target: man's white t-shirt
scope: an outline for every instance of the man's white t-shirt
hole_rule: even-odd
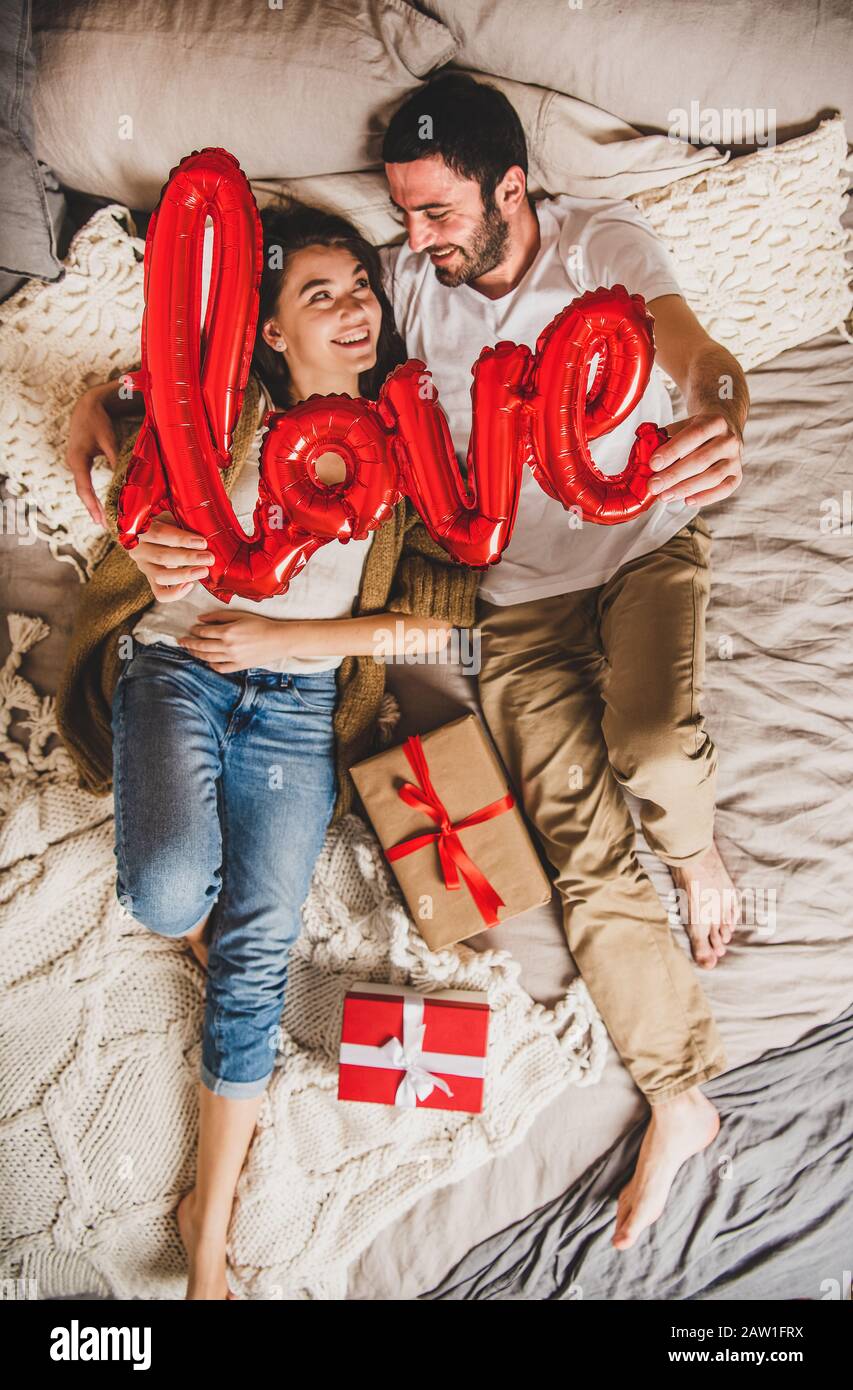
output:
[[[472,368],[484,346],[507,340],[534,348],[539,334],[570,301],[588,290],[620,284],[648,300],[681,292],[669,253],[635,207],[627,201],[578,198],[566,195],[535,202],[542,242],[537,257],[519,284],[506,295],[492,301],[467,284],[452,288],[440,284],[427,254],[411,252],[407,244],[382,249],[384,283],[409,356],[423,360],[430,369],[464,477],[471,422]],[[524,467],[515,529],[500,561],[483,572],[478,594],[491,603],[507,605],[601,585],[625,562],[665,544],[699,509],[680,502],[653,504],[645,513],[621,524],[605,526],[583,521],[544,492],[528,467]],[[664,426],[673,420],[672,404],[660,371],[655,364],[646,390],[636,409],[619,427],[589,444],[590,454],[600,471],[613,475],[624,470],[639,422],[647,421]]]

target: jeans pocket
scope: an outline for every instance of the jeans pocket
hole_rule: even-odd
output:
[[[329,716],[333,714],[337,704],[337,688],[335,683],[317,687],[299,688],[295,679],[290,688],[295,699],[308,711]]]

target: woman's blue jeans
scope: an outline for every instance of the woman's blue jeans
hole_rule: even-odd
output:
[[[264,1092],[272,1072],[285,993],[289,952],[301,929],[301,911],[334,807],[336,792],[333,719],[336,702],[336,670],[282,675],[259,667],[221,674],[179,647],[136,642],[119,675],[112,708],[117,894],[133,917],[159,934],[180,938],[212,911],[200,1079],[213,1093],[245,1099]]]

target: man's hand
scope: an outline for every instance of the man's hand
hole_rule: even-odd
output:
[[[75,404],[70,419],[65,465],[73,475],[77,493],[95,523],[106,528],[107,520],[104,509],[93,488],[91,474],[94,458],[104,455],[114,470],[117,465],[117,442],[113,421],[106,408],[101,388],[95,387],[85,392]]]
[[[182,598],[192,589],[194,581],[207,577],[215,557],[206,547],[205,538],[197,533],[188,532],[173,523],[174,519],[170,512],[163,512],[158,519],[153,519],[135,547],[127,552],[147,579],[155,599],[165,603]]]
[[[705,506],[729,496],[742,482],[742,439],[739,432],[726,416],[718,412],[706,411],[666,426],[669,437],[650,458],[649,465],[656,475],[648,483],[649,491],[663,501],[682,499],[689,505]]]
[[[120,416],[139,415],[145,410],[142,392],[133,390],[134,378],[131,373],[91,387],[76,402],[70,418],[65,464],[74,477],[76,490],[93,520],[99,525],[108,526],[105,511],[92,486],[91,474],[94,458],[105,456],[114,471],[118,465],[117,442],[113,421]]]
[[[671,293],[651,300],[647,306],[654,319],[656,361],[677,384],[690,416],[667,426],[668,440],[655,451],[649,462],[656,475],[649,483],[649,490],[663,501],[682,499],[691,505],[706,506],[730,495],[742,482],[742,440],[749,409],[749,395],[745,376],[733,354],[710,337],[682,297]]]
[[[267,666],[288,653],[284,630],[288,628],[298,629],[298,622],[291,623],[244,612],[231,613],[214,609],[201,613],[199,621],[192,626],[184,637],[177,639],[178,645],[219,672],[227,673],[257,666]]]

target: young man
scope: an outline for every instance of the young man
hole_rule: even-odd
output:
[[[635,412],[589,448],[602,472],[621,472],[641,420],[667,426],[669,439],[653,456],[655,504],[640,516],[617,526],[581,525],[525,471],[514,534],[499,564],[484,573],[479,592],[482,705],[488,724],[557,876],[569,945],[615,1045],[652,1109],[634,1175],[620,1195],[613,1244],[625,1249],[660,1215],[678,1167],[715,1138],[720,1116],[698,1087],[724,1069],[726,1059],[713,1017],[688,958],[673,937],[664,907],[635,857],[633,824],[621,787],[641,798],[644,836],[692,902],[701,896],[704,918],[687,926],[693,958],[709,969],[724,955],[737,917],[733,888],[713,840],[716,752],[700,713],[710,537],[698,508],[728,496],[741,482],[741,446],[749,396],[739,363],[704,331],[681,295],[669,255],[631,203],[561,197],[534,204],[526,192],[527,156],[521,121],[502,93],[458,73],[438,79],[406,100],[388,126],[382,152],[392,200],[404,217],[409,243],[384,253],[387,287],[409,354],[428,363],[464,470],[471,423],[471,369],[482,348],[503,339],[535,346],[538,335],[561,309],[584,291],[618,283],[643,296],[654,319],[657,361],[678,384],[689,414],[677,423],[657,366]]]

